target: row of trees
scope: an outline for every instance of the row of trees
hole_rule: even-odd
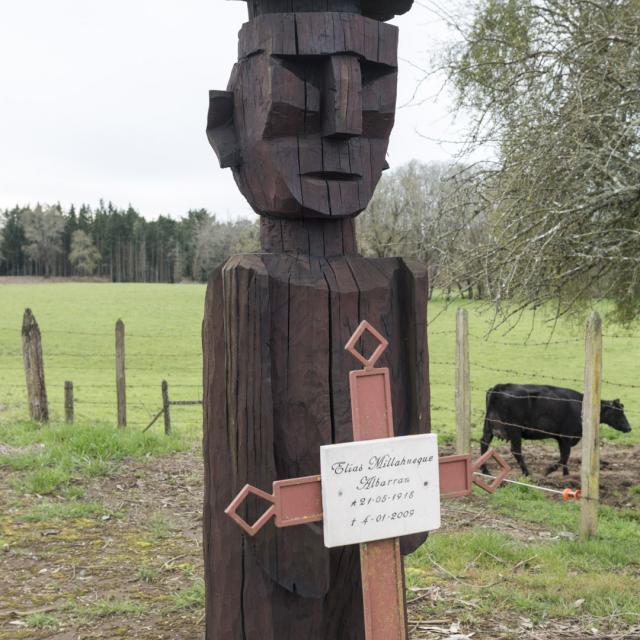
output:
[[[258,226],[250,221],[221,222],[204,209],[189,211],[186,216],[178,220],[163,216],[149,222],[131,207],[123,209],[102,202],[94,209],[85,205],[67,210],[59,206],[16,207],[0,214],[0,275],[95,276],[118,282],[178,282],[184,279],[204,280],[212,269],[232,254],[256,250],[258,241]]]
[[[102,202],[95,210],[86,205],[66,210],[59,206],[16,207],[0,213],[0,275],[36,275],[48,277],[93,276],[117,282],[179,282],[184,279],[204,280],[212,269],[233,254],[258,250],[258,224],[244,220],[222,223],[205,210],[195,210],[178,220],[163,216],[149,222],[131,207],[123,209]],[[458,177],[463,168],[444,164],[423,164],[413,162],[385,175],[368,210],[358,218],[360,248],[363,254],[380,257],[395,255],[415,256],[429,264],[432,289],[438,287],[473,297],[483,297],[483,284],[464,275],[461,261],[465,253],[485,230],[477,211],[477,204]]]

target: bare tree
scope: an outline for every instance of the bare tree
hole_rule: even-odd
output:
[[[193,238],[193,273],[196,278],[205,279],[212,270],[233,254],[238,253],[246,253],[258,250],[258,225],[246,220],[224,223],[218,222],[214,215],[208,215],[196,223]]]
[[[82,275],[88,276],[93,274],[101,260],[101,254],[93,243],[91,236],[81,230],[77,230],[73,232],[71,240],[71,250],[69,256],[69,260],[76,270]]]
[[[55,207],[38,205],[32,210],[28,209],[24,211],[22,220],[26,242],[24,249],[31,259],[43,268],[45,277],[49,277],[53,270],[56,257],[61,252],[62,246],[61,241],[65,223],[64,218],[59,209]]]
[[[482,280],[478,280],[478,271],[470,248],[475,246],[486,231],[485,217],[481,215],[475,193],[468,188],[465,167],[443,163],[421,164],[415,160],[384,176],[366,213],[358,219],[360,247],[363,253],[380,257],[398,255],[417,257],[428,265],[432,293],[435,287],[442,288],[449,296],[453,290],[464,296],[482,296],[485,290]]]
[[[577,309],[596,298],[613,298],[618,320],[632,321],[640,311],[640,81],[640,11],[637,0],[482,0],[470,25],[459,27],[464,42],[450,50],[447,65],[451,82],[457,91],[459,107],[472,116],[473,125],[469,135],[469,150],[490,143],[496,150],[496,162],[467,175],[469,187],[476,195],[491,230],[477,246],[470,246],[464,265],[475,264],[493,300],[507,312],[556,301],[558,314]]]

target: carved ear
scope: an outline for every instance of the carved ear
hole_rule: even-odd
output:
[[[206,133],[210,143],[218,158],[222,168],[239,166],[242,160],[233,118],[234,94],[230,91],[221,91],[211,90],[209,94],[209,108]]]

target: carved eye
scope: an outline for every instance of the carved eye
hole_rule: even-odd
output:
[[[386,76],[397,76],[397,68],[388,66],[388,65],[362,60],[361,63],[362,79],[363,85],[365,85],[376,81]]]
[[[270,68],[271,92],[271,98],[266,121],[264,137],[276,137],[301,135],[319,130],[320,120],[320,91],[315,70],[316,65],[305,59],[298,57],[289,57],[272,56]]]
[[[361,63],[363,86],[363,135],[375,138],[388,138],[393,127],[395,114],[395,107],[397,88],[397,69],[385,65],[364,61]]]

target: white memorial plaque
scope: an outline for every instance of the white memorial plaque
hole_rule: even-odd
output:
[[[323,446],[320,450],[321,462],[324,543],[326,547],[336,547],[396,537],[440,528],[439,466],[436,434],[425,434]]]

